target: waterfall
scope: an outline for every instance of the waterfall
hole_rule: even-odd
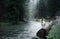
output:
[[[40,0],[28,0],[30,1],[26,1],[25,4],[26,6],[25,7],[26,13],[25,11],[26,19],[27,17],[29,21],[34,19],[35,15],[37,12],[37,4],[38,4]]]

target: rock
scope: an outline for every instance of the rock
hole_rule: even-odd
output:
[[[48,34],[47,33],[45,29],[41,29],[37,32],[37,36],[41,38],[46,38],[44,37]]]

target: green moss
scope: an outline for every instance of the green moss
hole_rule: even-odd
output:
[[[60,39],[60,24],[58,23],[57,23],[54,25],[53,26],[49,33],[47,37],[47,39]]]

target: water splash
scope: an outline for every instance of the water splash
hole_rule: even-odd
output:
[[[26,2],[26,6],[27,4],[26,8],[25,6],[26,12],[25,11],[26,19],[27,17],[29,21],[34,19],[35,15],[37,12],[37,4],[38,4],[40,0],[29,0],[29,2]]]

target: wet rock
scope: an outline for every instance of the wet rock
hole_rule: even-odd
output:
[[[37,36],[40,38],[42,38],[46,39],[46,37],[47,33],[45,29],[41,29],[37,32]]]

